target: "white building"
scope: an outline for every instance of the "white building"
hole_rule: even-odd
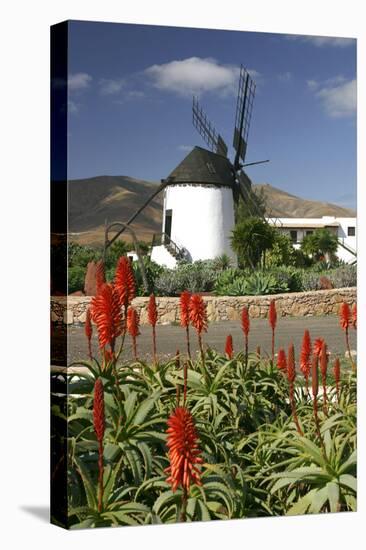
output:
[[[176,167],[167,179],[168,184],[164,191],[164,204],[162,234],[155,237],[151,255],[151,259],[157,263],[171,268],[175,267],[179,257],[184,257],[191,261],[213,259],[223,254],[227,254],[236,265],[236,256],[230,247],[230,236],[235,224],[234,213],[233,182],[233,175],[231,165],[228,158],[199,147],[194,147],[181,163]]]
[[[351,218],[328,216],[324,216],[321,218],[267,218],[269,223],[276,226],[280,231],[288,235],[291,239],[295,248],[300,248],[304,236],[312,233],[319,228],[326,228],[335,233],[338,238],[339,244],[337,252],[338,258],[348,263],[355,261],[356,247],[356,217]]]

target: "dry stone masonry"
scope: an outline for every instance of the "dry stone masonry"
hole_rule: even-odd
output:
[[[340,304],[344,301],[352,306],[356,301],[356,287],[296,293],[288,293],[269,296],[246,296],[242,297],[204,296],[204,300],[207,304],[208,321],[239,320],[243,305],[249,307],[249,313],[252,318],[263,318],[267,316],[270,300],[275,298],[277,311],[280,316],[320,316],[338,313]],[[51,321],[68,325],[85,323],[86,310],[91,300],[91,296],[71,296],[67,297],[51,297]],[[170,324],[179,322],[179,297],[157,297],[157,303],[159,318],[159,324]],[[134,299],[133,304],[139,311],[141,319],[141,324],[148,324],[147,313],[148,297],[139,297]]]

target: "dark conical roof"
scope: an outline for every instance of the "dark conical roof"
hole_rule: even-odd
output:
[[[230,161],[225,157],[197,146],[196,145],[193,149],[171,173],[167,179],[170,180],[171,185],[178,184],[213,185],[217,186],[227,186],[232,187],[233,183],[233,175]]]

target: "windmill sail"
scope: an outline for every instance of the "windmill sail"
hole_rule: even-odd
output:
[[[196,97],[193,97],[192,112],[192,117],[193,124],[197,130],[208,146],[211,151],[226,157],[227,156],[228,148],[221,135],[217,133],[212,123],[208,120],[207,116],[204,112],[200,106]]]
[[[238,92],[233,142],[233,146],[236,151],[236,155],[234,164],[235,169],[239,169],[239,159],[245,160],[250,125],[254,99],[256,86],[255,83],[245,68],[241,66],[240,72]]]

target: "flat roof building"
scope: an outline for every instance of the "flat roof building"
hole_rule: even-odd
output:
[[[295,248],[300,248],[303,238],[307,235],[312,233],[319,228],[326,228],[333,232],[337,236],[339,244],[337,252],[337,257],[347,263],[351,263],[355,261],[356,255],[356,235],[357,221],[356,217],[346,217],[324,216],[320,218],[267,218],[268,222],[273,225],[281,232],[289,236],[291,239]]]

